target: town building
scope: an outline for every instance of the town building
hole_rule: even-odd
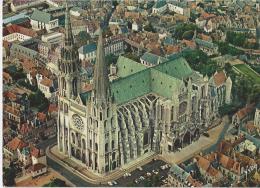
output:
[[[26,28],[23,27],[15,24],[11,24],[13,25],[8,26],[3,29],[3,40],[10,42],[19,41],[21,42],[32,38],[33,37],[37,37],[37,33],[34,31],[30,29]]]
[[[37,9],[36,8],[30,18],[30,22],[34,30],[38,30],[47,29],[45,30],[49,31],[54,28],[58,27],[59,25],[58,19],[54,19],[50,13],[44,12]]]
[[[50,32],[50,33],[43,35],[42,34],[41,40],[44,42],[49,43],[52,45],[50,46],[61,44],[64,39],[64,35],[63,33],[55,32]]]

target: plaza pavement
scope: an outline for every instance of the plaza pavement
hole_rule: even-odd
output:
[[[138,166],[142,166],[152,161],[154,158],[162,160],[170,164],[178,164],[183,162],[189,159],[198,154],[202,151],[217,143],[220,135],[223,134],[224,126],[227,122],[227,117],[224,117],[222,122],[217,126],[213,128],[208,131],[209,137],[202,136],[196,141],[182,149],[181,151],[173,153],[165,153],[162,155],[158,155],[154,153],[148,153],[144,154],[141,158],[131,162],[124,167],[107,174],[104,176],[97,175],[87,169],[87,167],[83,167],[78,161],[62,156],[58,151],[57,145],[50,148],[48,147],[46,151],[47,156],[68,170],[72,173],[93,184],[107,184],[108,181],[114,180],[122,177],[125,172],[131,172],[135,170]]]

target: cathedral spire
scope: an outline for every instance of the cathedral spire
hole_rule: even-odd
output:
[[[65,13],[65,46],[70,46],[74,45],[72,30],[70,18],[70,11],[68,5],[69,7],[68,2],[68,0],[66,0],[65,3],[66,10]]]
[[[95,66],[94,77],[93,82],[94,82],[93,86],[94,92],[94,99],[98,105],[104,104],[106,103],[108,98],[109,84],[109,80],[107,70],[107,65],[105,59],[104,49],[103,42],[102,34],[102,30],[100,27],[100,31],[98,41],[96,57],[96,62]]]

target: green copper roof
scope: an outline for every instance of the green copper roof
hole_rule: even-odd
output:
[[[164,97],[171,99],[174,93],[179,87],[181,83],[181,81],[164,73],[161,72],[154,69],[151,69],[151,90],[152,92]]]
[[[160,8],[166,5],[166,1],[164,0],[159,0],[155,3],[154,8]]]
[[[48,23],[50,22],[52,18],[51,14],[46,12],[40,11],[37,9],[35,9],[31,17],[32,21],[33,20],[39,21],[44,23]]]
[[[120,56],[117,61],[117,65],[118,73],[117,73],[119,77],[125,77],[135,73],[143,70],[147,68],[143,65],[130,59],[123,56]]]
[[[81,92],[80,97],[84,105],[86,105],[86,101],[91,97],[91,91],[89,91],[87,92],[82,93]]]
[[[150,82],[150,69],[146,69],[146,70],[141,71],[126,77],[113,81],[111,85],[111,92],[114,99],[117,104],[121,104],[131,100],[149,93],[151,91]]]
[[[158,65],[154,67],[153,68],[170,76],[180,79],[180,80],[187,77],[192,74],[192,70],[187,62],[184,58],[180,58],[176,59],[170,60],[164,63]]]
[[[168,61],[151,68],[147,68],[142,65],[138,63],[124,57],[118,60],[119,71],[124,71],[123,73],[121,72],[121,78],[114,80],[111,84],[111,91],[115,101],[118,104],[122,104],[132,100],[138,97],[140,97],[149,93],[155,93],[161,96],[171,99],[174,94],[180,86],[182,78],[186,78],[192,74],[192,71],[188,64],[184,58],[180,58],[173,60]],[[138,72],[132,72],[128,70],[132,68],[136,71],[136,63],[137,66],[141,65],[139,68],[144,70],[138,70]]]

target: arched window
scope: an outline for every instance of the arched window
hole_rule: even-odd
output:
[[[77,78],[74,78],[73,81],[73,93],[75,97],[77,94]]]
[[[64,106],[64,112],[67,113],[68,113],[68,104],[65,103]]]
[[[59,107],[62,112],[63,108],[63,103],[64,102],[60,101],[59,106]]]
[[[102,112],[100,112],[100,119],[102,122]]]
[[[108,152],[108,143],[106,143],[105,146],[105,152]]]
[[[112,149],[114,149],[114,140],[112,140],[111,146],[112,144]]]
[[[144,135],[144,141],[143,142],[144,146],[148,144],[148,132],[145,132]]]
[[[187,108],[187,102],[183,101],[185,102],[182,102],[179,106],[179,115],[181,115],[185,113]]]
[[[86,148],[86,144],[85,139],[82,139],[82,146],[85,151]]]
[[[75,135],[76,134],[72,133],[72,143],[75,144]]]

